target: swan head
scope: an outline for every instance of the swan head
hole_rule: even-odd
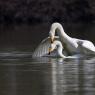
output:
[[[61,50],[63,49],[62,43],[59,41],[56,40],[52,43],[51,44],[49,48],[49,54],[56,49],[58,50],[62,49]]]
[[[56,46],[54,42],[50,45],[49,50],[49,54],[48,52],[49,56],[51,52],[55,50],[53,49],[56,49]]]
[[[54,42],[55,36],[55,32],[59,30],[59,29],[63,29],[61,24],[56,22],[52,24],[50,30],[49,34],[51,42],[52,44]]]

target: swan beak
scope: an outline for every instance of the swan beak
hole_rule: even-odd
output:
[[[50,53],[54,50],[51,48],[49,48],[49,52],[48,55],[50,55]]]
[[[52,44],[54,42],[54,38],[50,38]]]

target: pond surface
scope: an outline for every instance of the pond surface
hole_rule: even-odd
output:
[[[65,59],[65,60],[61,58],[46,58],[46,57],[34,59],[31,58],[31,53],[21,52],[17,53],[0,53],[0,95],[95,95],[95,57],[91,57],[74,59]]]
[[[32,59],[32,52],[38,45],[41,41],[47,37],[50,30],[51,23],[44,23],[40,24],[36,24],[30,25],[24,24],[14,25],[16,24],[9,25],[5,25],[1,24],[0,27],[0,95],[95,95],[95,57],[89,57],[73,59],[64,59],[66,60],[59,58],[48,58],[44,57],[42,58]],[[76,24],[62,23],[63,27],[66,33],[71,37],[87,40],[89,40],[95,43],[95,24],[91,24],[87,23],[83,24],[79,24],[75,23]]]

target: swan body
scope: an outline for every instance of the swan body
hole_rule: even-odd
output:
[[[66,57],[63,53],[63,49],[64,49],[61,42],[57,40],[56,40],[51,44],[50,49],[49,53],[50,51],[50,53],[56,49],[56,53],[57,57],[66,58],[79,58],[81,56],[79,55],[67,56]]]
[[[81,53],[86,54],[95,54],[95,47],[93,43],[91,41],[78,39],[77,38],[73,38],[69,36],[65,33],[63,28],[61,24],[57,23],[53,23],[51,26],[51,28],[49,33],[50,39],[51,37],[51,42],[55,41],[54,40],[55,34],[56,31],[58,33],[59,39],[65,47],[63,48],[67,51],[68,55],[71,54],[69,55]]]

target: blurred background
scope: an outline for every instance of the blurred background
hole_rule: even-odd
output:
[[[78,38],[91,40],[91,41],[95,43],[95,36],[94,38],[95,32],[95,1],[93,0],[52,0],[0,0],[0,50],[6,49],[7,48],[8,50],[12,49],[14,50],[18,48],[20,49],[20,48],[24,50],[31,50],[35,48],[41,41],[42,40],[47,37],[50,29],[51,24],[54,22],[58,22],[62,24],[65,31],[69,36]]]

